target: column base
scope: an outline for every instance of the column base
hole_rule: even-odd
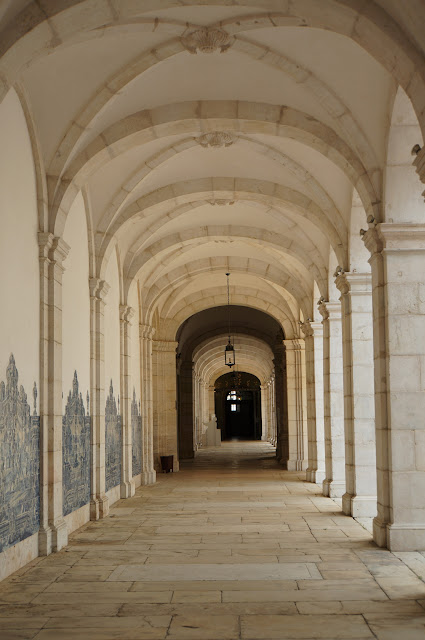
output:
[[[339,482],[334,480],[324,479],[322,486],[323,495],[327,497],[334,498],[340,498],[344,495],[346,487],[345,486],[345,482]]]
[[[313,483],[320,484],[318,485],[322,484],[326,477],[325,471],[323,471],[316,469],[307,469],[306,474],[306,481]]]
[[[109,500],[105,493],[104,495],[93,497],[90,503],[90,520],[97,520],[105,518],[109,515]]]
[[[123,482],[120,485],[120,498],[123,499],[129,498],[135,495],[135,485],[133,480],[129,481]]]
[[[425,550],[425,524],[407,523],[401,524],[387,524],[387,547],[390,551],[411,552]]]
[[[45,528],[40,528],[38,533],[38,537],[39,555],[44,556],[50,555],[52,552],[52,532],[49,526]]]
[[[373,521],[373,539],[377,546],[382,548],[386,548],[387,544],[387,524],[376,517],[375,517]]]
[[[354,517],[361,517],[372,518],[376,516],[377,510],[377,496],[359,496],[346,493],[342,497],[342,510],[344,514]]]
[[[141,484],[144,485],[151,485],[155,483],[156,481],[156,471],[154,470],[149,470],[151,471],[146,471],[142,472],[141,477]]]
[[[290,471],[305,471],[307,467],[307,461],[303,460],[287,460],[286,465],[287,470]]]
[[[68,531],[66,523],[64,519],[60,518],[54,525],[51,525],[52,541],[52,552],[58,552],[68,544]]]

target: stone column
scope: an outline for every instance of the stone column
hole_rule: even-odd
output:
[[[285,399],[286,395],[286,358],[285,347],[282,343],[274,346],[274,360],[273,360],[275,376],[275,393],[274,397],[275,403],[275,414],[277,430],[277,440],[276,444],[277,448],[277,457],[280,462],[287,463],[289,451],[288,434],[288,425]]]
[[[90,519],[95,520],[106,517],[109,513],[109,500],[105,492],[105,389],[104,338],[104,315],[105,299],[110,287],[105,281],[97,278],[89,279],[90,295],[90,387],[92,422],[91,453],[91,486]]]
[[[425,549],[425,350],[425,228],[424,224],[369,224],[369,229],[362,237],[371,254],[374,345],[378,512],[374,522],[374,540],[380,546],[395,551],[412,551]]]
[[[323,398],[323,327],[321,323],[315,323],[308,319],[301,326],[305,339],[306,383],[307,409],[308,455],[308,466],[306,472],[306,480],[315,483],[322,483],[325,478],[324,433]]]
[[[268,441],[267,411],[267,385],[261,385],[260,389],[261,391],[261,406],[262,428],[262,432],[261,441]]]
[[[63,458],[62,443],[62,279],[64,270],[63,263],[69,252],[70,248],[63,240],[49,233],[39,233],[40,287],[40,324],[41,328],[40,347],[40,505],[39,555],[47,555],[54,551],[58,551],[66,545],[68,540],[67,528],[63,515],[62,463]]]
[[[177,440],[176,382],[176,349],[179,343],[172,341],[161,341],[153,340],[153,389],[154,395],[153,414],[154,436],[154,454],[155,464],[159,467],[161,455],[174,455],[174,471],[179,471]]]
[[[277,446],[277,437],[276,422],[275,399],[275,375],[273,374],[271,378],[269,390],[269,395],[270,417],[270,438],[272,446]]]
[[[131,323],[135,313],[134,309],[127,305],[120,305],[120,383],[122,426],[122,466],[120,490],[120,498],[125,498],[132,497],[135,493],[135,486],[132,471],[132,432],[131,409],[132,395],[131,372]]]
[[[324,400],[325,455],[325,467],[326,477],[323,483],[323,492],[325,496],[334,497],[341,497],[345,492],[345,453],[344,420],[343,376],[342,347],[341,303],[337,302],[321,302],[318,307],[323,319],[323,366]]]
[[[193,387],[193,361],[185,361],[180,364],[179,376],[180,386],[180,392],[179,396],[180,404],[179,409],[180,413],[179,428],[179,450],[181,459],[190,459],[194,457],[194,444],[195,440],[194,425]]]
[[[346,492],[341,500],[344,513],[357,517],[374,517],[376,513],[376,460],[374,392],[373,341],[372,310],[372,277],[370,273],[345,273],[341,271],[335,280],[337,288],[341,291],[342,321],[344,403]]]
[[[153,445],[153,391],[152,340],[155,330],[149,325],[139,324],[140,348],[141,376],[141,393],[142,397],[141,401],[142,421],[142,476],[141,481],[143,485],[149,485],[156,482],[156,472],[154,468]]]
[[[294,340],[284,340],[286,352],[287,403],[288,419],[288,456],[286,461],[288,470],[305,470],[307,466],[306,454],[307,452],[306,442],[307,430],[306,417],[305,394],[303,391],[303,371],[304,343],[296,339]]]

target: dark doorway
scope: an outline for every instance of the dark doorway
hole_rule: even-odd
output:
[[[261,392],[259,379],[252,375],[244,372],[233,372],[222,376],[215,382],[215,409],[219,428],[221,428],[223,440],[239,439],[244,440],[261,440]]]

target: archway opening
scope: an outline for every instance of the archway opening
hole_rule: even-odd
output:
[[[261,408],[261,382],[255,375],[244,372],[232,372],[221,376],[215,382],[214,388],[215,398],[215,414],[217,418],[217,426],[221,431],[222,440],[261,440],[262,431]]]

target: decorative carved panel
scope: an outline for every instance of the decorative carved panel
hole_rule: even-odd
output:
[[[79,390],[77,371],[74,375],[72,391],[69,392],[65,413],[62,418],[63,436],[62,444],[63,450],[63,514],[66,515],[87,504],[90,500],[90,453],[91,431],[91,419],[86,413],[82,396]]]
[[[133,398],[131,406],[132,439],[132,475],[135,476],[141,474],[142,464],[142,419],[140,413],[140,404],[137,403],[135,390],[133,390]]]
[[[39,475],[40,435],[40,418],[36,414],[36,403],[37,393],[35,383],[33,391],[34,401],[34,415],[30,416],[30,409],[25,391],[22,385],[18,387],[18,373],[13,355],[11,354],[6,372],[6,384],[2,381],[0,385],[0,552],[36,533],[39,529],[40,515],[40,479]]]
[[[112,379],[110,385],[109,394],[106,401],[105,416],[105,450],[106,460],[105,464],[106,484],[106,491],[108,491],[121,483],[122,440],[121,433],[121,417],[119,414],[119,397],[117,410],[117,403],[114,397]]]

